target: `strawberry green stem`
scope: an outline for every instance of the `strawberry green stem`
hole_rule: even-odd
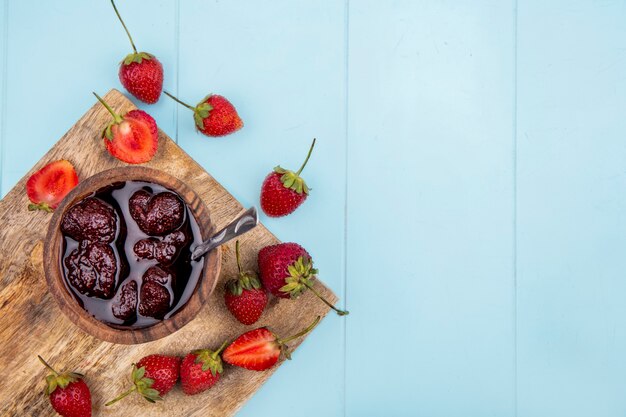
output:
[[[331,308],[340,316],[348,315],[350,313],[347,311],[341,310],[337,308],[326,300],[319,292],[317,292],[311,284],[307,282],[304,282],[304,285],[309,289],[321,300],[328,306]]]
[[[119,401],[132,393],[137,390],[137,387],[135,385],[134,387],[123,393],[114,399],[106,403],[105,406],[109,406]]]
[[[240,260],[240,247],[239,240],[237,240],[236,243],[236,258],[239,274],[243,273],[242,272],[242,266]]]
[[[116,4],[115,6],[114,0],[111,0],[111,3],[117,16],[126,32],[129,39],[132,47],[135,54],[137,53],[137,50],[134,43],[129,31],[126,26],[120,14],[117,9]]]
[[[36,204],[32,203],[28,205],[28,210],[31,211],[41,210],[50,213],[54,210],[47,204],[48,203],[42,202]]]
[[[308,333],[318,324],[321,318],[320,316],[317,316],[315,320],[306,328],[298,333],[294,335],[284,339],[279,339],[278,338],[277,343],[283,345]]]
[[[296,174],[297,176],[298,174],[298,177],[305,167],[311,155],[316,142],[316,139],[314,138],[311,146],[308,153],[306,158],[304,162]]]
[[[51,367],[39,354],[38,356],[37,356],[40,361],[43,365],[51,371],[55,376],[59,376],[58,372]]]
[[[113,117],[115,121],[115,123],[120,124],[123,120],[123,119],[119,114],[115,113],[111,107],[97,94],[94,91],[93,93],[98,100],[110,113]]]
[[[215,351],[211,356],[211,358],[215,360],[223,349],[225,348],[228,343],[228,341],[224,341],[218,350]]]
[[[166,91],[163,91],[163,93],[177,102],[182,105],[186,107],[195,112],[196,110],[195,108],[191,106],[180,100]]]

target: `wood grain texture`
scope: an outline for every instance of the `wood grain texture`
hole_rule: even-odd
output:
[[[0,369],[12,377],[9,383],[0,384],[0,415],[39,416],[53,413],[42,393],[45,371],[35,356],[40,353],[55,367],[84,373],[92,391],[95,416],[135,415],[140,416],[231,416],[271,375],[275,369],[264,372],[253,372],[227,366],[219,383],[209,391],[191,398],[185,397],[178,388],[168,394],[165,401],[152,405],[139,398],[129,398],[122,404],[106,408],[102,405],[126,387],[131,363],[150,353],[183,354],[201,347],[216,348],[225,339],[231,339],[249,328],[238,323],[223,306],[223,282],[235,274],[234,243],[223,246],[222,269],[216,290],[197,318],[176,333],[156,341],[140,345],[127,346],[103,342],[85,333],[70,322],[60,311],[47,290],[43,269],[43,241],[51,215],[41,212],[33,213],[26,210],[28,200],[24,191],[26,179],[33,172],[52,160],[67,158],[75,164],[80,179],[84,179],[98,172],[125,165],[105,153],[99,134],[109,120],[108,112],[99,104],[91,108],[0,202],[0,253],[5,254],[0,261],[0,306],[4,319],[0,321]],[[206,204],[217,229],[224,226],[242,210],[242,206],[220,185],[160,130],[158,154],[147,166],[162,170],[178,178],[193,188]],[[308,292],[297,301],[272,299],[257,326],[267,326],[280,335],[292,334],[304,327],[317,315],[326,315],[329,309]],[[262,246],[279,242],[267,229],[260,225],[242,238],[242,261],[247,268],[256,268],[256,254]],[[118,91],[112,90],[104,98],[115,110],[124,113],[135,106]],[[332,302],[336,301],[334,294],[319,281],[315,288]],[[301,339],[292,343],[293,348],[301,343]]]

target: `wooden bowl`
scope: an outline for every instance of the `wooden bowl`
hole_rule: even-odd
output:
[[[169,318],[148,327],[136,329],[106,324],[93,317],[90,313],[83,309],[68,290],[65,283],[62,268],[62,250],[63,238],[60,227],[63,215],[74,204],[98,190],[113,183],[133,180],[151,182],[161,185],[177,193],[187,205],[198,223],[203,240],[208,239],[215,230],[206,206],[193,190],[181,181],[165,172],[144,167],[122,167],[101,172],[79,183],[64,199],[55,211],[50,222],[44,246],[44,268],[48,287],[63,313],[75,324],[90,335],[109,342],[124,344],[140,344],[158,339],[173,333],[191,321],[199,312],[215,288],[221,267],[221,251],[219,247],[204,256],[204,266],[193,294],[185,305]]]

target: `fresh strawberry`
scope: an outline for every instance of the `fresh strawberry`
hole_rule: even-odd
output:
[[[148,104],[153,104],[157,102],[161,94],[163,82],[163,68],[161,62],[153,55],[144,52],[136,53],[127,55],[120,65],[119,76],[122,85],[134,96],[138,99]]]
[[[258,254],[258,263],[261,280],[266,289],[276,296],[282,298],[296,298],[308,289],[341,316],[349,314],[348,312],[338,309],[327,301],[322,295],[317,292],[313,286],[313,282],[318,272],[313,266],[313,260],[303,247],[295,243],[281,243],[262,248]]]
[[[223,370],[222,360],[219,355],[226,345],[225,341],[218,350],[214,351],[204,349],[195,351],[186,355],[182,362],[180,372],[181,381],[183,392],[187,395],[194,395],[203,392],[210,388],[218,381]]]
[[[91,396],[89,388],[83,379],[83,375],[73,372],[65,372],[60,374],[47,364],[41,356],[37,357],[52,373],[46,377],[46,387],[44,391],[46,396],[48,396],[53,409],[60,415],[64,417],[91,417],[92,408],[91,401]]]
[[[236,319],[243,324],[248,325],[255,323],[260,317],[267,304],[267,294],[257,276],[252,272],[244,272],[241,265],[240,259],[239,240],[236,243],[236,257],[239,274],[237,279],[230,280],[226,285],[224,297],[226,306]]]
[[[152,104],[157,102],[162,91],[163,79],[163,67],[159,60],[153,55],[145,52],[138,52],[131,36],[126,26],[119,13],[113,0],[111,2],[116,14],[127,34],[134,52],[127,55],[120,64],[119,73],[119,78],[123,86],[134,96],[145,103]]]
[[[29,210],[43,210],[51,213],[59,204],[64,197],[78,184],[78,176],[72,164],[66,160],[58,160],[48,164],[33,174],[28,180],[26,184],[27,195],[32,203],[28,207]]]
[[[260,199],[261,207],[267,216],[274,217],[279,217],[287,215],[295,211],[307,198],[310,190],[300,175],[308,161],[315,145],[316,140],[314,139],[306,158],[300,169],[296,172],[284,169],[278,166],[266,177],[262,185]]]
[[[224,97],[219,95],[211,94],[206,96],[195,108],[183,102],[166,91],[163,92],[165,94],[182,105],[193,111],[196,128],[205,135],[211,137],[218,137],[228,135],[237,131],[243,127],[243,122],[239,116],[234,106]]]
[[[264,327],[249,331],[241,335],[227,347],[222,355],[224,361],[232,365],[255,371],[261,371],[266,370],[274,366],[279,360],[281,353],[288,359],[291,359],[289,348],[286,344],[290,341],[300,337],[308,333],[316,326],[320,319],[319,315],[312,324],[302,331],[290,337],[283,339],[278,338],[273,332]]]
[[[149,402],[153,403],[159,400],[173,388],[177,381],[179,376],[181,359],[179,357],[154,354],[144,357],[137,364],[133,364],[131,379],[134,386],[114,399],[105,404],[107,406],[111,405],[135,391],[142,396]]]
[[[116,158],[124,162],[131,164],[138,164],[150,161],[156,153],[158,148],[158,129],[155,120],[148,114],[141,110],[132,110],[122,116],[114,112],[110,106],[101,98],[95,93],[93,93],[112,115],[114,120],[105,128],[102,136],[106,147],[109,153]]]

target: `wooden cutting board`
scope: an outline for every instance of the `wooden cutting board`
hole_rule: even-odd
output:
[[[275,371],[254,372],[228,366],[218,384],[208,391],[193,397],[185,397],[178,386],[162,402],[151,404],[136,396],[110,407],[103,407],[105,403],[129,386],[128,378],[131,364],[147,354],[157,353],[181,355],[198,348],[217,348],[223,340],[231,340],[239,334],[254,327],[267,326],[281,336],[293,334],[305,327],[318,315],[325,316],[329,309],[309,292],[296,301],[272,298],[261,320],[254,326],[244,326],[237,322],[226,309],[223,302],[223,282],[235,274],[234,242],[224,247],[221,273],[216,290],[197,318],[176,333],[157,341],[133,346],[110,344],[88,335],[72,324],[59,309],[47,289],[42,260],[43,241],[51,215],[43,212],[29,212],[25,186],[28,176],[49,162],[58,159],[68,159],[74,164],[81,180],[103,170],[126,165],[108,155],[100,138],[102,130],[111,119],[104,106],[96,104],[80,119],[0,202],[0,367],[4,376],[0,389],[0,416],[54,416],[52,408],[42,393],[46,372],[36,357],[41,354],[56,368],[84,373],[92,393],[94,416],[229,416],[234,414]],[[157,155],[147,166],[165,171],[191,186],[205,202],[218,230],[244,209],[239,202],[163,132],[159,130],[159,147]],[[279,242],[264,226],[260,225],[241,239],[243,264],[248,269],[256,269],[256,255],[261,247]],[[115,110],[123,113],[136,107],[118,91],[112,90],[104,98]],[[334,304],[336,296],[319,281],[315,288]],[[290,366],[297,366],[298,354]],[[296,348],[301,339],[290,344]]]

